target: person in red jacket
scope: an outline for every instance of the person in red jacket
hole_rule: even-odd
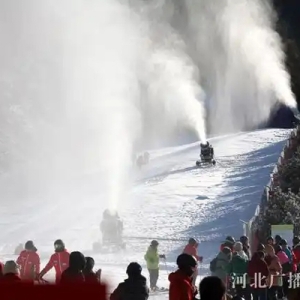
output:
[[[84,255],[80,252],[75,251],[75,252],[70,253],[69,262],[69,267],[62,273],[60,281],[61,284],[79,283],[83,283],[85,282],[85,278],[83,272],[86,262]]]
[[[269,275],[269,270],[267,264],[264,259],[265,255],[264,252],[259,251],[254,253],[252,258],[249,263],[247,272],[250,280],[250,285],[252,289],[253,298],[255,299],[259,299],[266,300],[267,298],[267,292],[266,281]]]
[[[198,245],[197,241],[193,238],[190,238],[188,243],[185,247],[183,251],[183,253],[191,255],[199,262],[202,262],[203,259],[204,258],[198,255],[198,251],[197,249]],[[196,268],[194,273],[193,276],[193,282],[192,280],[193,285],[195,285],[196,279],[198,275],[198,268]]]
[[[293,239],[293,247],[292,251],[294,255],[293,257],[293,261],[296,266],[297,270],[298,271],[299,271],[300,259],[300,238],[296,236]]]
[[[54,242],[55,253],[51,256],[49,261],[45,267],[41,272],[39,275],[40,280],[43,276],[54,267],[55,268],[56,278],[56,283],[60,283],[61,274],[68,268],[69,264],[69,256],[70,256],[69,252],[65,249],[65,245],[62,240],[59,239]]]
[[[34,245],[33,241],[27,241],[25,244],[25,250],[22,251],[19,256],[16,262],[20,267],[20,276],[22,280],[35,280],[37,277],[40,271],[40,258],[37,252],[37,248]]]
[[[197,262],[195,258],[188,254],[183,253],[177,257],[177,261],[178,269],[177,271],[170,274],[168,278],[170,282],[169,291],[169,300],[193,300],[197,292],[196,287],[192,283],[192,276],[197,266]]]

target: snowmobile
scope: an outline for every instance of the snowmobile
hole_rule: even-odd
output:
[[[102,242],[97,242],[93,244],[93,251],[98,252],[103,252],[116,251],[121,250],[126,248],[126,244],[124,243],[122,235],[123,233],[123,223],[120,218],[117,212],[110,212],[109,210],[105,210],[103,214],[103,219],[100,224],[100,230],[102,234]]]
[[[215,159],[214,158],[214,150],[212,146],[208,142],[205,144],[200,143],[200,160],[197,160],[196,162],[196,166],[198,166],[210,164],[215,165],[216,163]]]

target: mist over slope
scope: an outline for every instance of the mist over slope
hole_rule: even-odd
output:
[[[7,0],[1,2],[0,35],[2,43],[0,55],[0,74],[1,112],[0,131],[1,169],[0,186],[5,199],[24,199],[32,197],[69,199],[71,193],[83,196],[90,192],[99,196],[99,203],[116,207],[129,185],[128,174],[132,167],[131,159],[137,144],[139,149],[165,144],[181,135],[192,134],[197,140],[206,141],[207,128],[214,134],[253,128],[266,119],[277,100],[294,107],[295,101],[290,89],[289,76],[284,68],[280,39],[273,29],[273,13],[270,6],[262,5],[260,1],[203,1],[157,0],[153,1],[81,0],[42,1],[34,0],[12,2]]]

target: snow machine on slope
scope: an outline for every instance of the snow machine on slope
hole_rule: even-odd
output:
[[[117,212],[113,212],[106,209],[103,213],[103,218],[100,224],[100,230],[102,234],[102,242],[95,242],[93,245],[93,251],[102,253],[103,252],[118,251],[126,248],[126,245],[123,240],[123,223],[119,216]]]
[[[214,151],[213,147],[208,143],[210,142],[206,142],[206,144],[204,144],[200,143],[200,160],[197,160],[196,162],[196,166],[207,165],[215,165],[216,163],[215,159],[214,158]]]

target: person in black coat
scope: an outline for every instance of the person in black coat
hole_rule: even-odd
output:
[[[63,272],[61,278],[60,283],[81,283],[85,282],[85,278],[83,273],[84,267],[85,269],[86,261],[84,256],[81,252],[75,251],[71,253],[70,252],[69,263],[69,267],[64,271]]]
[[[125,299],[138,300],[147,300],[149,297],[149,289],[147,286],[145,277],[141,275],[142,268],[137,262],[133,262],[128,265],[126,273],[127,273],[128,277],[124,282],[120,283],[110,296],[110,300],[121,300]]]

